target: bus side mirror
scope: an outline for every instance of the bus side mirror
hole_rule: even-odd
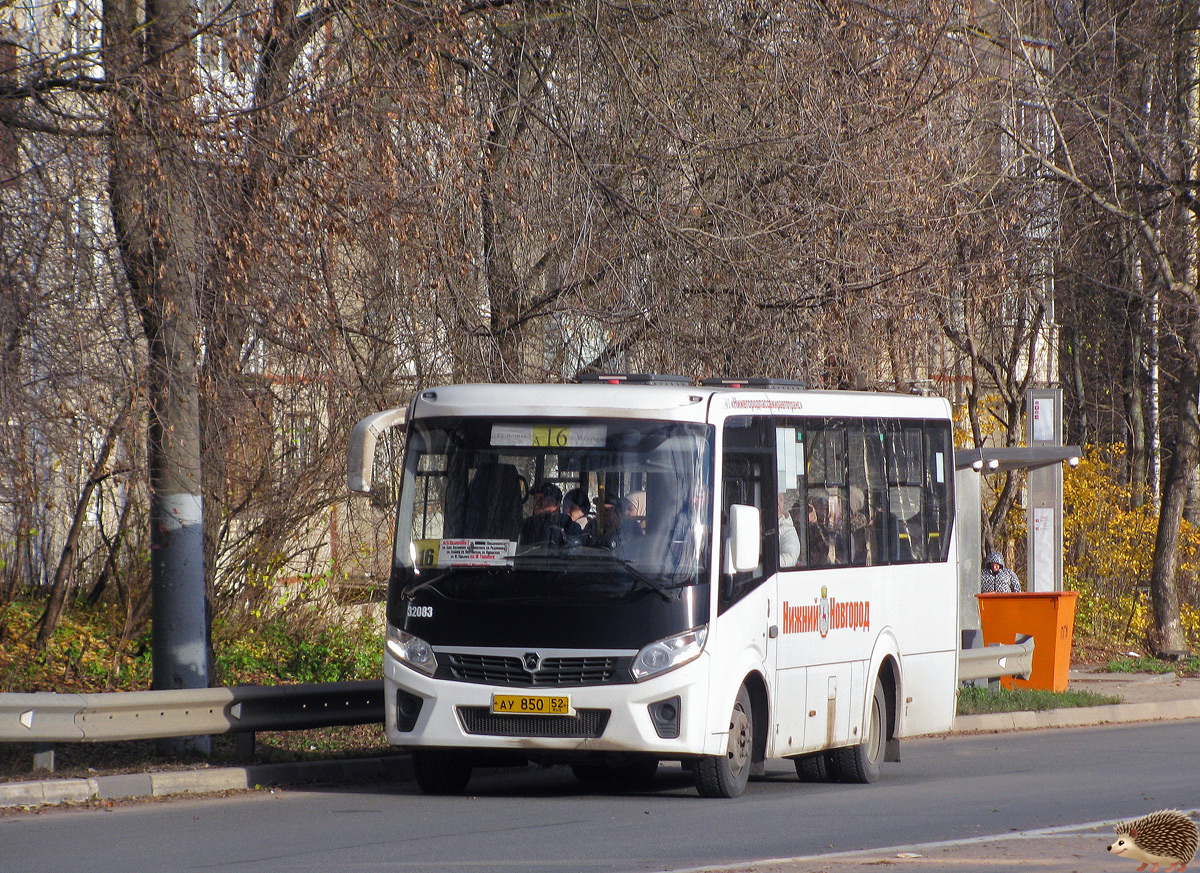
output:
[[[407,408],[394,408],[365,417],[356,424],[351,433],[348,446],[348,487],[352,491],[368,494],[372,493],[376,444],[380,436],[392,429],[404,425],[407,417]]]
[[[761,554],[761,523],[758,507],[735,504],[729,507],[725,555],[725,565],[722,571],[728,575],[750,571],[758,566]]]

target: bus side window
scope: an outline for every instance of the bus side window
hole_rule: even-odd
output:
[[[925,495],[923,429],[921,425],[903,424],[889,428],[887,435],[887,452],[889,495],[889,543],[893,561],[897,563],[924,562],[926,547],[924,501]]]
[[[723,517],[727,522],[730,507],[735,504],[753,506],[759,509],[761,524],[764,532],[774,529],[773,516],[768,515],[764,505],[764,472],[761,458],[749,455],[727,455],[725,459],[725,495],[723,505]],[[761,580],[763,576],[763,563],[760,557],[760,563],[750,574],[751,580]],[[766,551],[760,550],[760,556]]]
[[[857,565],[877,565],[887,562],[886,525],[887,521],[886,488],[883,435],[878,426],[871,424],[860,424],[855,422],[848,431],[848,444],[850,495],[850,563]]]
[[[763,535],[758,566],[750,572],[737,574],[731,579],[723,581],[723,589],[728,586],[721,599],[721,610],[740,599],[766,579],[765,556],[771,554],[773,559],[776,546],[776,496],[769,476],[775,461],[772,450],[774,432],[769,419],[754,417],[732,417],[726,421],[724,432],[722,491],[722,524],[728,524],[729,507],[735,504],[753,506],[758,508]]]
[[[926,459],[925,468],[927,561],[946,561],[953,514],[951,510],[953,503],[953,479],[951,463],[952,456],[950,431],[948,425],[931,423],[926,429]]]
[[[789,422],[787,426],[776,426],[775,431],[776,436],[777,548],[779,569],[786,570],[805,565],[804,555],[805,529],[805,505],[802,498],[803,492],[804,451],[803,430]],[[768,524],[770,519],[764,519],[764,524]]]
[[[809,450],[806,478],[808,488],[806,533],[808,562],[811,567],[834,566],[848,566],[851,562],[851,493],[847,480],[846,421],[834,419],[819,423],[807,432]]]

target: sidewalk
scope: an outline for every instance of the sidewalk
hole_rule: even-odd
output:
[[[334,784],[369,780],[412,781],[411,761],[406,754],[374,758],[112,775],[93,778],[45,778],[22,782],[0,783],[0,808],[112,799],[243,790],[259,787],[323,783]],[[1173,675],[1099,673],[1083,669],[1070,671],[1068,688],[1121,697],[1121,704],[1043,711],[964,716],[956,718],[953,733],[1005,731],[1175,719],[1200,718],[1200,678],[1178,678]],[[952,863],[959,873],[968,873],[973,868],[961,866],[961,855]],[[850,866],[868,863],[865,855],[857,855]],[[822,867],[835,868],[826,864],[830,857],[822,856]],[[900,856],[891,860],[902,865],[906,859]],[[926,858],[923,870],[931,869]],[[994,868],[996,855],[988,866]],[[785,868],[801,871],[806,867]]]
[[[1119,870],[1134,873],[1135,867],[1127,860],[1111,856],[1106,849],[1113,842],[1115,821],[1092,823],[1071,827],[992,835],[977,838],[803,857],[773,859],[743,864],[699,868],[674,873],[831,873],[855,871],[871,867],[882,867],[898,873],[908,870],[924,873],[993,873],[1015,869],[1037,870],[1041,873],[1078,873],[1083,870]]]

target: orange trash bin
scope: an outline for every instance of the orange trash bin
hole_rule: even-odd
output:
[[[1019,635],[1028,634],[1035,638],[1031,672],[1028,681],[1010,677],[1000,677],[1003,687],[1035,688],[1060,692],[1067,689],[1073,634],[1073,624],[1077,591],[976,594],[979,604],[981,629],[985,645],[1015,643]]]

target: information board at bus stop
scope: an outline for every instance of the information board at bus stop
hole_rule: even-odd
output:
[[[1059,462],[1029,469],[1027,481],[1027,578],[1024,585],[1026,591],[1049,592],[1062,591],[1062,468]],[[1027,440],[1030,447],[1062,447],[1062,389],[1031,389],[1027,395]]]

